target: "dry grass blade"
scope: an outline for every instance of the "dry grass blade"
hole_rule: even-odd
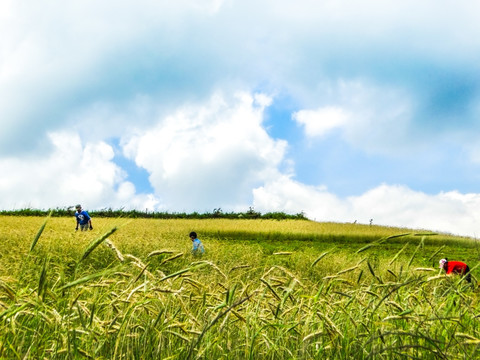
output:
[[[441,279],[446,279],[446,276],[442,274],[440,275],[439,275],[427,278],[426,282],[427,280],[427,282],[436,280]]]
[[[350,272],[355,270],[360,266],[358,265],[355,266],[347,269],[341,270],[341,271],[336,274],[339,275]]]
[[[454,334],[455,337],[462,338],[470,340],[480,341],[480,340],[469,334],[462,333],[458,333],[458,332]]]
[[[170,330],[165,330],[165,332],[173,335],[177,337],[186,342],[190,342],[190,339],[177,332]]]
[[[126,300],[129,301],[130,299],[133,295],[134,294],[139,290],[142,288],[146,288],[147,283],[148,285],[148,280],[147,282],[143,283],[137,287],[132,290],[129,295],[128,295]]]
[[[194,288],[199,289],[205,286],[199,282],[189,278],[185,277],[182,281],[193,286]]]
[[[175,255],[163,260],[160,264],[161,265],[165,264],[165,263],[176,259],[184,255],[184,253],[179,253]]]
[[[431,272],[436,270],[432,268],[416,268],[413,270],[418,271],[424,271]]]
[[[386,301],[385,303],[388,305],[395,307],[398,311],[403,312],[404,310],[399,304],[393,301]]]
[[[191,265],[197,267],[195,266],[202,265],[208,265],[215,269],[218,273],[220,273],[226,280],[227,278],[227,277],[221,270],[217,265],[210,261],[202,260],[204,261],[200,261],[192,263]]]
[[[342,338],[344,338],[343,334],[341,332],[336,325],[327,315],[317,311],[317,315],[325,321],[325,325],[326,323],[331,330],[332,330]]]
[[[136,262],[142,265],[143,266],[144,266],[143,262],[138,258],[131,254],[127,254],[126,253],[125,258],[131,259],[129,260],[133,260],[133,262]]]
[[[238,265],[240,266],[235,266],[232,268],[231,268],[229,272],[231,272],[238,269],[246,268],[250,268],[252,266],[250,265]]]
[[[164,254],[169,254],[173,253],[173,251],[167,250],[157,250],[150,252],[147,256],[147,258]]]
[[[144,264],[140,259],[130,254],[126,254],[125,257],[131,260],[132,260],[131,263],[132,264],[141,270],[141,274],[145,273],[147,275],[152,278],[154,276],[145,268],[149,265],[148,264]],[[138,278],[136,278],[134,282],[138,280]]]
[[[105,239],[105,243],[115,254],[117,258],[120,262],[124,262],[125,260],[123,255],[109,239]]]
[[[279,270],[286,274],[291,278],[297,281],[299,285],[303,287],[304,286],[302,282],[299,280],[297,276],[290,271],[284,267],[276,265],[274,265],[261,277],[264,278],[271,272],[278,269]]]
[[[327,334],[323,331],[317,331],[319,332],[312,333],[308,335],[303,338],[303,342],[305,342],[309,340],[317,337],[320,336],[326,335]]]
[[[170,278],[176,277],[185,273],[193,269],[191,268],[193,267],[189,267],[187,268],[186,268],[171,274],[164,277],[159,280],[161,282],[166,280]]]
[[[330,276],[326,276],[321,279],[325,280],[329,280],[338,278],[338,275],[328,275]]]
[[[470,345],[478,345],[480,344],[480,340],[478,339],[474,340],[467,340],[463,342],[463,344]]]
[[[16,295],[15,291],[6,283],[2,280],[0,280],[0,288],[7,296],[10,300],[14,300]]]
[[[132,277],[133,275],[129,273],[121,272],[115,272],[114,275],[121,276],[127,278]]]

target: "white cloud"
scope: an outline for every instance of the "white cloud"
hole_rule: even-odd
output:
[[[340,108],[329,106],[313,110],[302,110],[294,113],[292,117],[296,122],[305,127],[305,132],[307,137],[312,137],[321,136],[334,129],[346,125],[348,118],[348,114]]]
[[[479,224],[480,216],[480,194],[462,194],[455,191],[430,195],[412,190],[405,186],[387,185],[381,185],[359,196],[342,199],[329,192],[325,188],[308,186],[286,177],[281,177],[260,187],[253,191],[255,209],[259,211],[283,211],[291,213],[305,212],[306,216],[317,221],[350,222],[356,221],[367,224],[372,218],[374,224],[380,225],[432,230],[465,236],[476,237],[480,230]]]
[[[321,221],[349,221],[348,215],[350,211],[347,204],[336,196],[328,192],[326,188],[321,186],[317,187],[306,185],[292,179],[288,176],[282,175],[253,190],[255,209],[262,212],[279,211],[284,211],[290,213],[299,213],[304,212],[309,218]]]
[[[239,93],[232,99],[225,99],[223,95],[214,95],[207,105],[194,105],[186,106],[164,119],[160,119],[156,126],[136,131],[136,135],[124,140],[124,151],[126,156],[134,160],[138,166],[145,168],[150,174],[150,182],[156,193],[171,211],[180,211],[188,209],[203,211],[219,207],[231,209],[238,208],[246,208],[251,205],[251,188],[278,175],[278,166],[283,161],[287,145],[284,140],[272,140],[262,126],[264,108],[272,102],[267,96],[258,94],[253,96],[246,93]]]
[[[367,152],[379,152],[383,154],[398,154],[398,149],[402,148],[404,152],[413,151],[424,145],[424,138],[418,138],[411,135],[413,98],[400,89],[373,84],[367,81],[348,81],[342,80],[324,87],[328,90],[320,103],[335,104],[322,106],[314,110],[308,109],[303,109],[294,113],[291,119],[304,126],[305,134],[308,138],[316,138],[320,140],[334,130],[338,131],[346,142]]]
[[[0,167],[8,176],[0,178],[0,208],[7,209],[30,207],[42,209],[71,206],[79,202],[90,208],[124,208],[153,209],[159,202],[151,195],[136,195],[134,185],[125,180],[126,174],[112,161],[114,156],[113,149],[104,142],[88,143],[83,145],[78,135],[67,133],[51,133],[49,137],[54,150],[50,153],[35,157],[0,159]]]

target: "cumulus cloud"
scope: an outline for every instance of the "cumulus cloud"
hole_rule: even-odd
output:
[[[348,221],[350,212],[348,204],[343,201],[335,195],[331,193],[323,186],[309,186],[294,180],[289,176],[283,175],[275,179],[266,183],[258,188],[253,189],[254,201],[255,210],[267,212],[274,211],[293,213],[299,213],[304,212],[307,217],[320,221]]]
[[[311,137],[321,136],[336,128],[344,126],[347,122],[348,116],[343,109],[329,106],[328,107],[320,108],[316,110],[303,110],[293,113],[292,118],[298,123],[305,127],[306,136]]]
[[[112,162],[114,154],[112,147],[103,142],[89,143],[82,144],[79,136],[73,133],[58,132],[48,135],[53,148],[51,153],[33,157],[15,158],[6,158],[0,159],[0,167],[8,176],[0,178],[0,209],[16,209],[28,207],[43,209],[72,206],[79,202],[90,208],[134,208],[143,209],[148,208],[153,209],[159,201],[151,195],[135,195],[135,185],[125,180],[126,176],[123,170]]]
[[[348,199],[354,204],[354,211],[359,214],[366,214],[370,213],[377,223],[417,228],[422,228],[455,233],[473,237],[478,230],[478,221],[480,214],[478,207],[480,203],[480,194],[462,194],[456,191],[446,192],[430,195],[412,190],[405,186],[381,185],[358,197]]]
[[[451,233],[464,236],[476,237],[480,229],[478,225],[480,217],[480,194],[462,194],[456,191],[439,193],[434,195],[430,195],[414,190],[402,185],[380,185],[366,192],[360,196],[341,198],[330,192],[324,187],[308,186],[294,180],[287,176],[283,176],[275,180],[253,190],[255,209],[262,211],[284,211],[292,213],[304,212],[306,216],[317,221],[350,222],[356,221],[366,224],[372,219],[374,224],[380,225],[422,229]]]
[[[244,209],[251,205],[252,196],[251,189],[255,186],[278,175],[278,166],[284,160],[287,144],[284,140],[275,140],[270,137],[262,125],[265,106],[272,102],[266,95],[259,94],[237,93],[235,97],[228,99],[220,94],[215,94],[206,105],[192,105],[183,107],[173,114],[159,121],[154,127],[141,129],[133,136],[123,140],[125,155],[135,161],[138,166],[146,169],[150,174],[150,182],[156,193],[168,209],[179,211],[189,209],[203,211],[218,207],[230,209]]]

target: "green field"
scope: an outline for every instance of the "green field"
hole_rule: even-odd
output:
[[[472,359],[480,356],[480,330],[477,281],[480,250],[476,240],[417,230],[353,224],[320,223],[304,220],[232,220],[228,219],[178,220],[93,218],[94,231],[76,233],[74,218],[47,218],[0,215],[0,359],[399,359]],[[437,267],[441,257],[468,262],[474,275],[473,287],[458,276],[444,276]],[[190,254],[191,243],[187,235],[195,230],[206,247],[206,254],[197,258]]]

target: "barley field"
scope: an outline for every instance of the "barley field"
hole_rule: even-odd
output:
[[[46,218],[0,215],[0,359],[354,359],[471,359],[480,357],[480,317],[477,277],[480,251],[476,240],[423,231],[354,224],[319,223],[305,220],[249,220],[211,219],[205,220],[111,219],[93,218],[93,231],[75,232],[74,218]],[[438,268],[438,260],[443,257],[466,261],[472,270],[474,281],[470,285],[459,276],[445,276]],[[206,249],[204,256],[192,256],[189,231],[197,232]]]

